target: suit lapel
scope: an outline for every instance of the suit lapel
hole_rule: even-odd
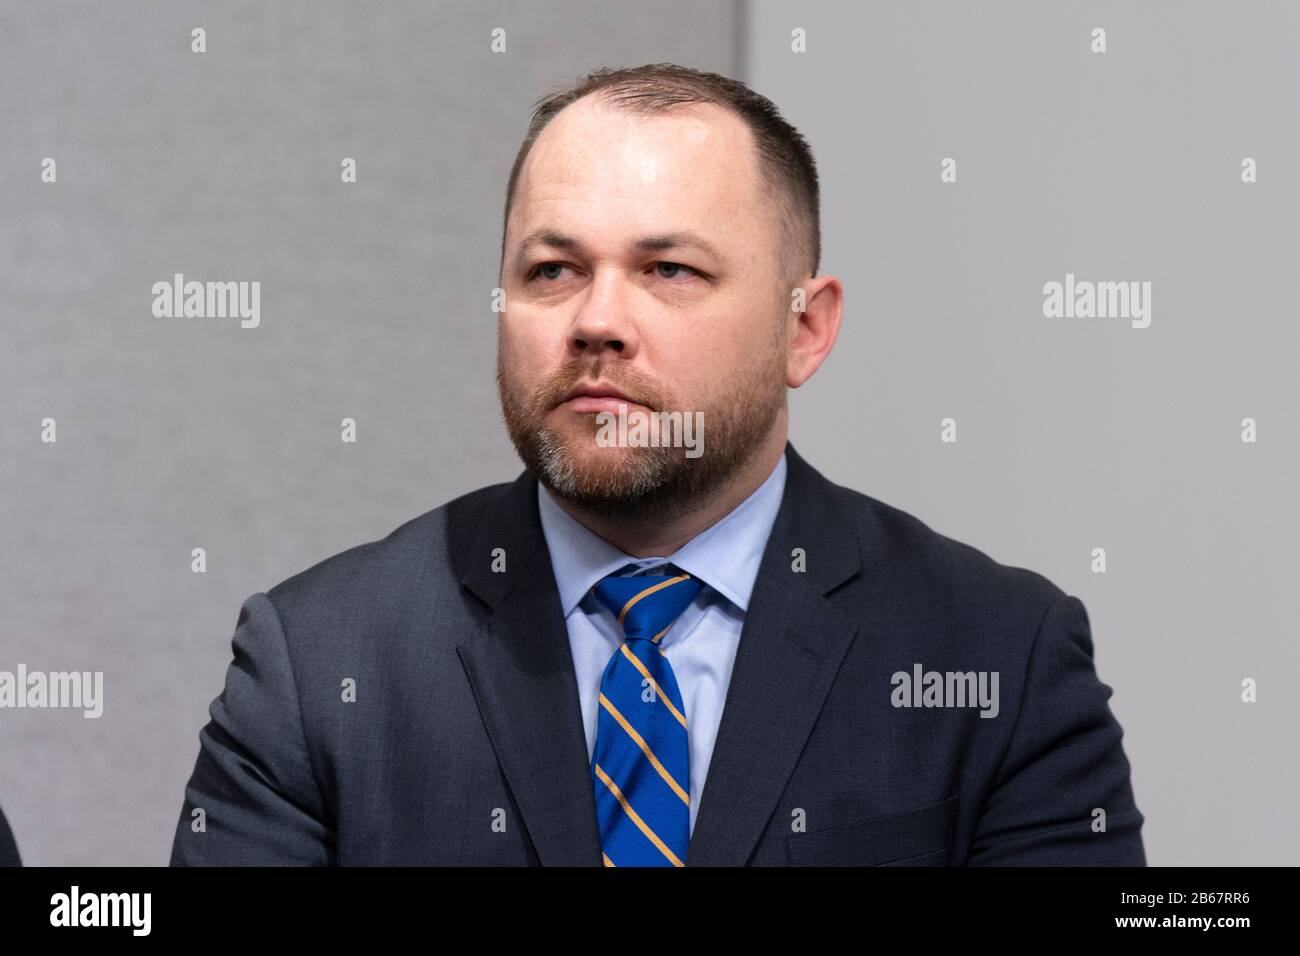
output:
[[[837,502],[842,491],[822,477],[787,444],[787,478],[781,507],[766,548],[742,629],[732,675],[688,853],[687,866],[745,865],[776,806],[858,627],[824,596],[858,572],[861,566],[856,529]],[[803,549],[807,562],[805,571],[792,570],[794,548]]]
[[[687,860],[687,865],[745,865],[784,788],[857,629],[824,595],[856,574],[861,566],[856,530],[837,503],[840,490],[807,464],[788,443],[786,484],[780,509],[763,556],[743,628]],[[602,865],[598,823],[571,649],[536,503],[537,482],[525,472],[485,508],[463,583],[491,608],[487,629],[459,644],[458,652],[497,757],[542,865]],[[490,562],[495,548],[505,548],[507,572],[493,573]],[[792,570],[794,548],[806,552],[806,571]]]
[[[502,491],[500,498],[486,509],[463,583],[492,608],[487,631],[460,643],[458,652],[499,762],[542,865],[602,865],[594,795],[572,655],[549,556],[538,517],[535,480],[525,473]],[[495,548],[504,548],[507,571],[495,574],[490,567]]]

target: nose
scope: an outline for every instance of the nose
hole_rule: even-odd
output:
[[[639,337],[635,323],[632,319],[629,298],[631,290],[623,287],[623,278],[612,270],[593,281],[573,320],[569,335],[569,349],[572,357],[602,358],[608,351],[624,359],[634,357],[639,343]]]

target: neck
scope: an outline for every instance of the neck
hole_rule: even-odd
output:
[[[637,519],[612,519],[587,512],[579,504],[553,496],[557,504],[583,526],[628,555],[639,558],[671,555],[692,539],[719,521],[746,500],[771,474],[784,451],[787,439],[786,422],[782,419],[747,465],[730,477],[709,496],[674,515],[642,521]]]

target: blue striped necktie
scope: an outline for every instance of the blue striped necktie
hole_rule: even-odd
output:
[[[600,688],[597,735],[592,765],[599,828],[605,866],[684,866],[689,839],[689,772],[687,727],[684,703],[670,665],[658,642],[703,587],[703,583],[667,565],[671,575],[606,576],[594,588],[595,597],[619,619],[626,639],[605,667]]]

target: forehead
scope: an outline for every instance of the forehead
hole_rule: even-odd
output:
[[[760,229],[758,214],[765,195],[752,133],[737,115],[711,104],[689,104],[661,114],[639,115],[590,95],[562,110],[538,136],[521,169],[510,218],[514,240],[541,225],[568,229],[618,227],[620,232],[692,229],[732,245]]]

